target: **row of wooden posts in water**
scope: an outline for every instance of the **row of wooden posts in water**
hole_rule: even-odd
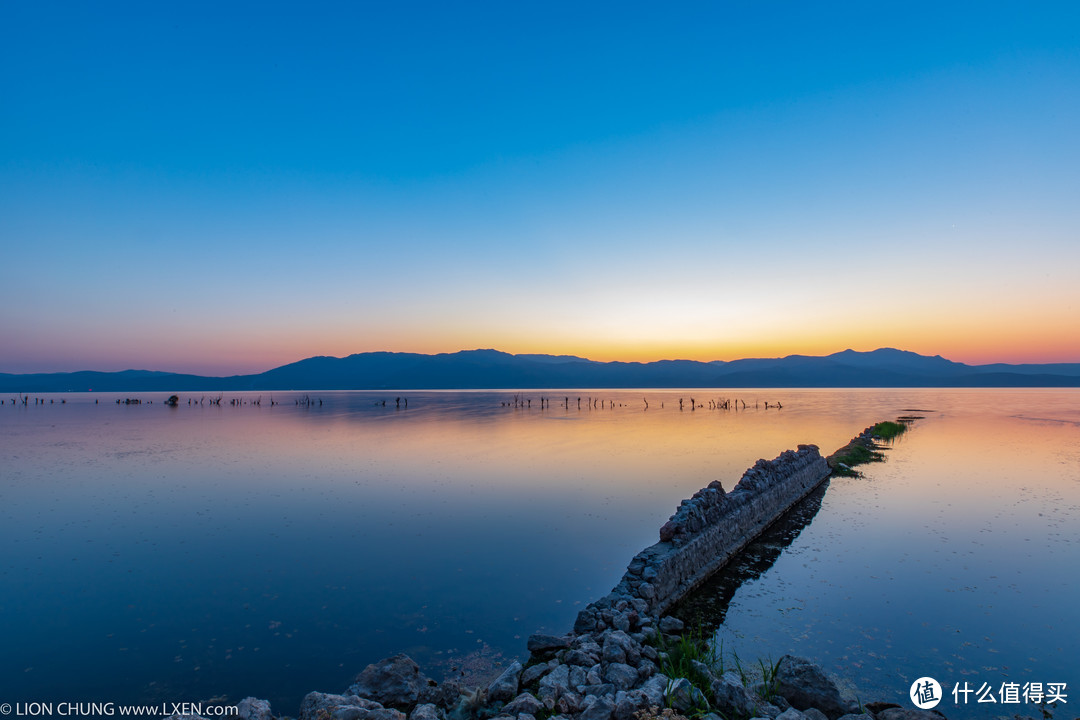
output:
[[[744,411],[749,407],[745,400],[735,399],[708,399],[707,404],[709,410],[733,410],[738,411],[740,402]],[[615,409],[617,401],[600,398],[594,398],[590,396],[585,398],[585,409]],[[516,409],[531,409],[532,399],[515,394],[512,402],[505,401],[500,404],[504,407],[510,407]],[[689,400],[689,410],[706,409],[706,404],[697,402],[692,396]],[[550,408],[551,399],[541,396],[539,400],[541,409]],[[782,404],[778,402],[772,403],[766,401],[763,409],[782,409]],[[564,396],[564,402],[559,405],[568,410],[570,406],[570,396]],[[678,398],[680,412],[685,409],[684,398]],[[582,410],[582,398],[577,396],[577,409]],[[647,398],[642,397],[645,411],[650,407]],[[618,402],[618,407],[630,407],[629,403]],[[753,408],[760,409],[760,402],[755,400]],[[666,403],[660,402],[660,406],[663,410]]]

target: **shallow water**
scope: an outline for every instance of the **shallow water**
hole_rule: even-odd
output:
[[[719,634],[745,658],[797,651],[845,672],[875,697],[900,694],[916,676],[1073,682],[1064,652],[1080,637],[1074,569],[1080,562],[1076,517],[1080,501],[1080,393],[1074,390],[786,390],[530,392],[531,408],[515,409],[507,392],[410,392],[401,410],[388,393],[311,393],[322,405],[297,406],[291,394],[231,394],[220,405],[163,406],[164,394],[143,394],[154,404],[115,405],[116,394],[46,395],[45,405],[0,406],[0,700],[194,701],[251,694],[271,699],[276,711],[294,715],[303,694],[312,689],[340,692],[364,665],[393,652],[410,652],[434,677],[524,654],[529,633],[566,631],[580,606],[606,593],[682,499],[715,478],[730,487],[753,461],[809,441],[830,452],[868,424],[916,408],[932,410],[865,479],[834,479],[815,518],[763,575],[735,590]],[[709,410],[709,399],[740,397],[749,404],[744,412]],[[689,411],[691,395],[707,407]]]

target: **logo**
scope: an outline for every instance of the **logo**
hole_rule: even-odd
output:
[[[940,684],[934,679],[930,677],[921,677],[912,684],[909,693],[911,700],[916,707],[926,710],[936,707],[940,702],[942,698],[942,690]]]

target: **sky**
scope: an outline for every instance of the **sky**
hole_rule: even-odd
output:
[[[363,3],[28,3],[0,0],[0,372],[149,369],[219,375],[258,372],[306,357],[381,350],[435,353],[477,348],[578,355],[598,360],[733,359],[896,347],[964,362],[1080,362],[1080,4],[1072,2]]]

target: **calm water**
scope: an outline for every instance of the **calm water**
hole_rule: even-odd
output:
[[[863,479],[835,479],[796,531],[757,548],[758,570],[715,583],[697,598],[728,649],[753,660],[795,650],[853,677],[866,697],[905,697],[911,679],[930,674],[943,682],[1080,682],[1071,656],[1080,635],[1076,568],[1080,566],[1080,396],[1076,390],[701,391],[595,391],[552,394],[549,408],[513,409],[511,392],[408,393],[408,409],[397,410],[387,393],[315,393],[323,405],[297,407],[293,395],[262,393],[262,404],[204,404],[167,409],[163,394],[144,394],[155,403],[117,407],[114,394],[46,395],[46,405],[0,409],[0,700],[193,701],[252,694],[271,699],[277,712],[294,714],[307,690],[341,691],[365,664],[396,651],[410,652],[433,677],[523,654],[529,633],[566,631],[580,606],[610,590],[634,553],[651,543],[679,500],[716,478],[730,487],[751,463],[807,441],[832,451],[868,424],[916,408],[933,410]],[[678,409],[678,397],[741,398],[751,405],[745,412]],[[606,409],[588,410],[588,397],[603,397]],[[780,411],[752,407],[767,400],[784,404]]]

